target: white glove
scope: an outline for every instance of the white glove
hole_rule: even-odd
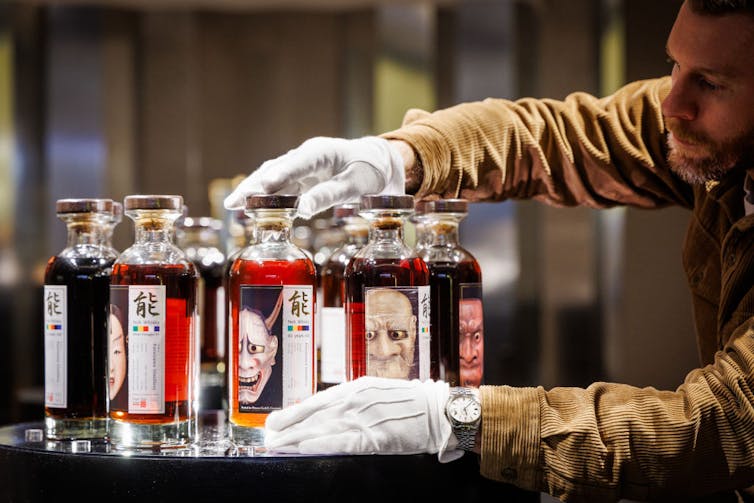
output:
[[[267,418],[265,428],[265,446],[270,452],[304,454],[400,454],[437,453],[440,462],[449,462],[461,457],[464,451],[456,449],[457,442],[444,411],[449,394],[449,385],[441,381],[402,380],[367,376],[326,389],[297,404],[272,412]]]
[[[245,196],[254,193],[301,194],[298,205],[298,216],[306,219],[337,204],[353,202],[358,202],[361,196],[367,194],[378,194],[401,195],[405,193],[405,175],[403,158],[397,150],[385,139],[373,135],[351,140],[339,138],[319,137],[308,139],[298,147],[277,158],[265,162],[253,173],[241,182],[224,201],[225,208],[229,210],[243,209]]]

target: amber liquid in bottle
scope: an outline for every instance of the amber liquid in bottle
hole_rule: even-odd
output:
[[[165,340],[164,413],[156,414],[152,413],[142,414],[129,413],[128,401],[118,398],[110,402],[110,416],[114,419],[121,419],[138,424],[158,424],[189,420],[192,416],[192,376],[195,371],[192,355],[194,350],[191,346],[191,334],[194,329],[196,302],[196,273],[193,267],[164,265],[136,265],[115,263],[111,282],[113,287],[135,285],[165,285],[166,289]],[[128,380],[123,385],[123,391],[128,390]]]
[[[460,335],[459,301],[463,298],[463,285],[474,285],[479,293],[481,289],[481,269],[476,260],[468,259],[460,262],[427,262],[430,274],[431,298],[432,354],[438,356],[438,375],[432,375],[432,379],[440,379],[446,381],[452,386],[468,386],[474,383],[461,382],[460,371],[461,360],[460,345],[462,341]],[[476,361],[476,357],[468,355],[469,365],[483,365],[482,361]]]
[[[66,352],[69,362],[67,366],[67,408],[52,407],[45,407],[46,416],[58,419],[90,419],[99,418],[106,421],[107,413],[107,337],[110,277],[110,268],[115,260],[115,256],[109,258],[83,257],[72,259],[53,257],[47,263],[45,274],[45,285],[67,285],[67,345]]]
[[[236,257],[229,271],[229,291],[231,311],[232,342],[229,348],[229,366],[228,373],[231,390],[229,394],[229,421],[234,425],[251,428],[263,428],[269,412],[242,412],[239,407],[239,388],[238,379],[240,334],[239,333],[239,307],[241,303],[241,286],[286,286],[293,285],[311,286],[312,297],[309,306],[313,310],[316,303],[316,271],[312,261],[305,259],[297,259],[292,261],[267,259],[263,261],[249,260]],[[308,367],[312,385],[311,394],[315,393],[316,380],[315,353],[312,349]],[[281,340],[277,350],[276,366],[286,365],[283,359],[283,344]],[[273,372],[280,371],[273,366]]]
[[[429,271],[424,261],[418,257],[413,257],[404,259],[380,258],[366,258],[356,255],[347,266],[345,274],[345,287],[347,330],[346,346],[347,364],[346,368],[348,380],[352,380],[367,375],[367,361],[365,319],[365,298],[364,293],[366,287],[412,287],[429,285]]]

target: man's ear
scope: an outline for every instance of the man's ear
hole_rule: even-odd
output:
[[[417,325],[416,327],[417,319],[416,315],[412,315],[411,318],[410,327],[409,329],[412,336],[416,336]]]

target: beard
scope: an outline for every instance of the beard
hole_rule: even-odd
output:
[[[694,151],[687,151],[685,146],[674,142],[668,133],[667,144],[669,150],[668,159],[671,170],[687,183],[696,185],[721,179],[724,175],[740,165],[751,163],[754,158],[754,131],[749,131],[738,137],[722,142],[717,142],[711,139],[706,135],[691,131],[683,122],[669,118],[666,122],[667,128],[673,136],[683,141],[695,145]]]

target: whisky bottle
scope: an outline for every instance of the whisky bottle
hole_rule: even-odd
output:
[[[45,422],[46,437],[52,439],[105,439],[107,432],[107,397],[108,377],[106,364],[107,358],[109,290],[111,268],[118,254],[107,242],[107,227],[112,217],[112,199],[61,199],[56,202],[57,216],[67,225],[67,243],[65,248],[48,260],[44,274]]]
[[[430,299],[429,272],[423,259],[403,241],[404,220],[414,212],[413,196],[368,195],[361,198],[360,213],[369,223],[368,243],[350,260],[345,271],[345,305],[347,328],[346,349],[348,381],[365,375],[381,377],[424,380],[430,378]]]
[[[228,413],[231,440],[238,445],[262,445],[264,438],[264,422],[269,413],[304,400],[316,392],[315,325],[317,277],[315,265],[308,254],[291,242],[291,230],[298,200],[296,195],[251,195],[246,198],[245,208],[254,223],[253,238],[234,260],[229,272],[229,286],[231,338],[230,343]]]
[[[459,224],[468,215],[468,201],[460,199],[433,200],[416,203],[416,216],[425,230],[426,238],[418,252],[427,264],[430,273],[432,346],[438,360],[438,374],[432,377],[443,380],[453,386],[477,387],[483,384],[484,356],[482,287],[482,274],[478,261],[469,251],[462,247],[459,241]]]
[[[111,442],[118,449],[164,449],[188,446],[194,441],[198,392],[198,373],[196,329],[196,305],[198,274],[194,264],[173,241],[175,222],[182,214],[182,197],[175,195],[131,195],[124,198],[124,213],[134,221],[135,233],[134,243],[120,254],[114,264],[111,279],[110,347],[109,351],[111,371],[116,377],[111,387],[109,416]]]

